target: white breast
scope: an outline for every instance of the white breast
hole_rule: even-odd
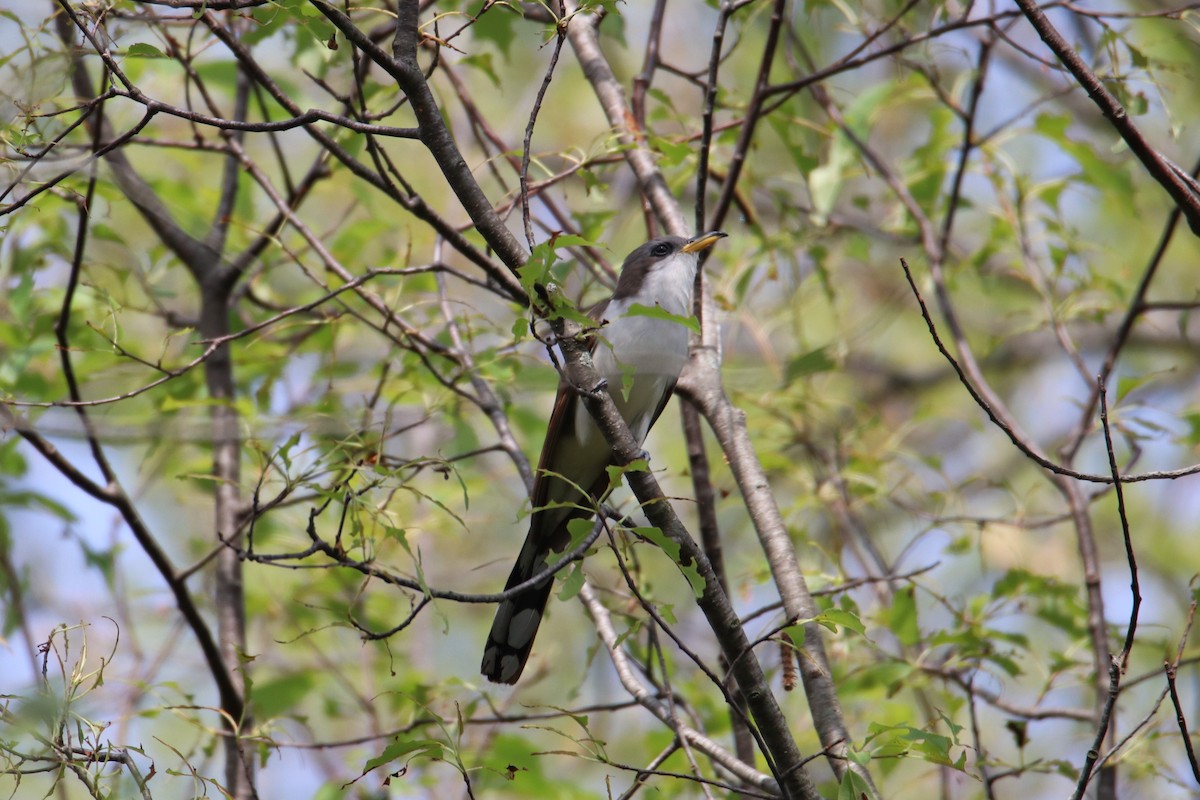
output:
[[[647,435],[653,416],[666,392],[673,386],[686,360],[688,351],[688,329],[678,322],[642,316],[627,316],[627,312],[631,305],[657,306],[674,315],[690,316],[692,309],[692,291],[697,261],[696,255],[681,253],[660,263],[646,276],[641,290],[636,297],[614,300],[605,311],[604,318],[609,322],[599,333],[600,339],[594,355],[594,364],[599,374],[607,381],[609,390],[637,441],[641,443]],[[593,436],[603,438],[581,402],[577,407],[576,430],[581,442],[586,444]]]

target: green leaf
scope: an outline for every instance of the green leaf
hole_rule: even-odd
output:
[[[116,586],[117,574],[117,557],[119,552],[117,548],[92,548],[81,538],[80,544],[84,554],[85,563],[90,567],[96,568],[102,575],[107,586],[111,589]]]
[[[929,762],[959,770],[965,770],[966,762],[966,750],[962,750],[957,760],[951,756],[951,748],[959,746],[955,739],[935,732],[909,727],[899,737],[913,743],[913,751]],[[960,726],[952,726],[956,733]]]
[[[839,784],[837,796],[838,800],[860,800],[865,797],[872,797],[872,791],[863,778],[855,770],[847,770]]]
[[[804,626],[800,624],[796,624],[784,628],[783,633],[797,649],[802,648],[806,638],[806,632]]]
[[[813,217],[821,225],[832,211],[851,167],[857,164],[859,156],[858,149],[845,133],[838,132],[833,135],[827,157],[820,166],[810,171],[807,177],[813,205]],[[895,100],[898,87],[896,81],[884,81],[857,95],[845,112],[847,127],[863,140],[869,138],[873,115],[884,103]]]
[[[702,597],[706,588],[706,582],[699,572],[697,564],[689,562],[685,565],[682,561],[680,544],[667,537],[658,527],[644,526],[632,528],[631,532],[651,542],[661,550],[673,561],[690,584],[693,592],[697,598]]]
[[[315,678],[312,672],[305,671],[255,683],[251,693],[251,699],[256,719],[262,721],[275,718],[289,712],[293,712],[301,702],[312,690],[315,684]]]
[[[575,597],[583,587],[584,579],[584,573],[581,564],[576,564],[570,568],[561,588],[557,595],[558,599],[562,601],[566,601]]]
[[[625,475],[630,472],[645,472],[649,471],[649,465],[646,459],[640,458],[632,461],[626,465],[611,465],[606,468],[609,478],[609,485],[610,489],[614,489],[620,486]]]
[[[1152,373],[1147,375],[1141,375],[1127,376],[1119,378],[1117,382],[1116,402],[1119,402],[1127,397],[1128,394],[1157,378],[1157,374]]]
[[[908,646],[917,644],[920,640],[914,587],[908,586],[895,593],[892,605],[886,610],[884,615],[889,628],[903,645]]]
[[[836,633],[838,625],[854,631],[859,634],[865,635],[866,629],[860,618],[852,612],[838,608],[830,608],[819,615],[815,620]]]
[[[829,346],[824,346],[807,352],[788,360],[784,375],[785,383],[789,384],[805,376],[833,370],[836,365],[834,361],[829,355]]]
[[[169,57],[155,46],[148,43],[139,42],[131,45],[125,50],[126,57],[165,59]]]
[[[1122,98],[1127,111],[1133,116],[1143,116],[1149,112],[1150,108],[1149,101],[1144,92],[1135,92]]]
[[[364,766],[362,775],[411,753],[427,755],[431,758],[441,758],[445,746],[440,742],[430,739],[414,739],[403,741],[395,741],[387,746],[379,756],[368,760]]]
[[[582,0],[578,7],[579,11],[584,13],[594,10],[602,10],[607,13],[604,18],[604,25],[600,26],[600,31],[603,36],[613,39],[624,48],[626,44],[625,31],[625,18],[621,11],[621,5],[625,0]]]
[[[808,151],[808,147],[801,134],[800,128],[784,115],[773,114],[766,119],[772,127],[791,157],[794,165],[800,173],[805,174],[809,173],[820,165],[819,159]]]
[[[591,239],[579,235],[571,234],[557,233],[551,237],[550,242],[555,251],[565,248],[574,247],[593,247],[598,246],[597,242]]]
[[[18,507],[27,508],[35,508],[47,512],[65,522],[75,522],[77,518],[73,511],[67,506],[52,498],[36,492],[25,490],[10,492],[0,490],[0,508],[6,509]],[[24,470],[17,472],[5,469],[0,471],[20,475]]]
[[[570,535],[570,539],[566,546],[563,548],[563,552],[570,552],[580,545],[592,532],[595,522],[588,518],[576,518],[568,521],[567,528]]]
[[[835,205],[844,182],[845,171],[855,162],[855,152],[851,143],[844,134],[839,133],[834,135],[827,159],[820,166],[808,172],[807,181],[813,207],[813,218],[817,225],[823,225]]]
[[[472,35],[480,41],[493,43],[507,59],[509,58],[511,45],[515,37],[515,27],[520,15],[508,2],[496,2],[489,7],[486,0],[473,13],[477,20],[471,27]]]
[[[291,452],[300,442],[301,434],[298,432],[292,435],[276,452],[276,456],[283,462],[286,468],[290,469],[292,465]]]
[[[272,4],[281,8],[305,31],[313,38],[304,44],[309,47],[316,42],[324,46],[335,34],[336,30],[331,22],[311,3],[306,0],[272,0]]]
[[[460,59],[460,63],[477,70],[487,77],[494,87],[501,88],[500,80],[495,70],[493,63],[493,54],[489,52],[466,55]]]
[[[534,247],[525,263],[517,267],[517,279],[521,282],[521,286],[530,296],[534,295],[534,289],[535,285],[547,283],[550,278],[550,267],[554,265],[554,248],[547,242],[542,242]]]
[[[668,537],[658,527],[646,526],[639,526],[631,529],[632,533],[649,541],[658,547],[673,561],[678,565],[680,561],[680,545]]]
[[[1066,131],[1072,120],[1068,114],[1058,114],[1042,113],[1036,116],[1034,124],[1034,130],[1046,137],[1056,141],[1065,138]]]
[[[1144,69],[1149,66],[1150,61],[1144,53],[1138,48],[1134,46],[1127,41],[1122,41],[1130,57],[1132,65],[1140,69]]]
[[[1109,162],[1099,157],[1091,144],[1075,141],[1067,136],[1067,130],[1072,120],[1066,115],[1039,114],[1035,123],[1035,130],[1053,142],[1076,161],[1082,171],[1075,179],[1118,197],[1127,198],[1134,196],[1133,182],[1125,161]]]
[[[1018,663],[1012,658],[1006,654],[993,652],[987,656],[987,661],[997,665],[1006,673],[1011,677],[1017,677],[1023,673]]]
[[[611,210],[579,212],[575,214],[575,220],[584,238],[588,240],[597,240],[605,235],[609,222],[616,216],[616,212]],[[589,189],[595,187],[589,185]]]
[[[699,334],[700,328],[698,320],[692,316],[677,315],[667,311],[658,306],[652,307],[634,303],[626,311],[626,316],[639,316],[674,322],[684,326],[690,331]]]
[[[651,146],[661,154],[660,165],[665,168],[678,166],[692,156],[693,152],[692,145],[686,142],[674,142],[663,137],[651,136],[650,140]]]
[[[574,246],[591,246],[593,242],[574,235],[556,235],[534,247],[529,258],[517,271],[520,284],[535,302],[548,301],[551,307],[542,309],[549,319],[567,319],[588,327],[594,327],[595,321],[578,310],[572,301],[565,297],[554,281],[554,273],[564,261],[557,257],[557,250]],[[545,298],[539,288],[544,289]]]
[[[397,542],[411,559],[416,579],[423,591],[428,592],[428,585],[424,575],[422,562],[418,554],[414,553],[409,542],[406,530],[385,524],[381,528],[386,539]],[[356,515],[353,519],[359,519]]]
[[[686,565],[679,564],[680,570],[691,586],[694,596],[698,599],[703,597],[707,587],[707,583],[699,571],[697,563],[690,563]]]
[[[7,295],[7,301],[8,309],[14,320],[18,322],[25,321],[33,308],[31,301],[33,297],[33,289],[34,283],[32,273],[25,272],[20,274],[15,286],[10,285]]]

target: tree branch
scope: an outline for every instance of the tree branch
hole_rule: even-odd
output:
[[[1034,0],[1015,0],[1018,6],[1042,39],[1071,73],[1119,134],[1152,177],[1163,187],[1185,216],[1192,231],[1200,238],[1200,185],[1183,170],[1166,159],[1146,140],[1130,118],[1127,111],[1089,68],[1075,50],[1069,46]]]

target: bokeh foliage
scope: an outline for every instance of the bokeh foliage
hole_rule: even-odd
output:
[[[86,477],[103,482],[89,448],[104,448],[123,487],[209,621],[216,616],[213,405],[236,411],[246,640],[242,654],[262,796],[617,796],[643,778],[663,796],[698,796],[696,779],[729,780],[628,698],[580,605],[556,600],[524,683],[513,693],[484,685],[476,667],[492,606],[424,596],[387,579],[465,593],[496,592],[523,535],[528,505],[513,445],[532,457],[541,442],[557,377],[530,311],[509,299],[466,248],[499,265],[422,143],[382,131],[416,124],[393,79],[367,62],[313,5],[300,2],[113,2],[72,6],[90,41],[52,4],[19,3],[0,10],[3,197],[0,254],[0,580],[4,596],[0,783],[25,796],[217,795],[221,790],[217,690],[172,597],[120,514],[89,499],[29,438],[45,441]],[[709,145],[706,205],[711,210],[735,162],[745,161],[706,279],[721,320],[725,388],[740,409],[817,599],[853,752],[886,797],[1063,796],[1076,786],[1106,693],[1097,653],[1120,655],[1131,615],[1129,534],[1144,600],[1112,727],[1102,749],[1120,792],[1133,797],[1188,797],[1196,788],[1162,667],[1173,661],[1187,720],[1197,719],[1195,476],[1124,484],[1125,532],[1112,483],[1061,476],[1030,459],[1030,449],[1069,471],[1108,478],[1110,443],[1121,474],[1184,471],[1199,459],[1196,237],[1171,215],[1174,205],[1012,5],[758,1],[726,4],[593,3],[606,56],[635,99],[650,37],[659,58],[631,115],[673,193],[692,208],[702,145]],[[531,227],[557,280],[580,305],[603,296],[624,253],[649,236],[638,181],[567,44],[540,105],[535,98],[557,47],[556,7],[478,1],[421,3],[421,64],[467,165],[521,239],[521,142],[536,104],[528,173]],[[714,671],[718,651],[676,566],[656,547],[624,530],[561,578],[569,598],[585,573],[608,607],[628,655],[691,725],[728,747],[732,724],[723,697],[638,604],[646,601]],[[1050,15],[1162,154],[1192,169],[1200,54],[1197,9],[1117,2]],[[780,614],[751,520],[718,446],[706,440],[730,593],[773,674],[803,640]],[[233,398],[211,399],[201,283],[147,216],[127,177],[130,168],[182,231],[200,241],[221,227],[220,257],[239,268],[227,307]],[[145,97],[198,115],[268,124],[291,116],[213,31],[235,35],[279,94],[340,120],[236,132],[163,110],[118,147],[129,167],[91,156],[139,124],[146,102],[95,91],[122,87],[95,53],[99,43]],[[651,464],[689,526],[698,518],[678,414],[671,408],[648,442]],[[904,258],[950,352],[975,362],[1013,437],[990,420],[935,344],[899,261]],[[711,141],[703,138],[704,93],[713,29],[728,11]],[[802,692],[779,693],[803,753],[821,752]],[[387,48],[396,17],[387,3],[352,7],[355,23]],[[825,796],[854,796],[820,758],[809,765]],[[1108,429],[1091,396],[1104,372]],[[772,26],[779,34],[778,55],[759,73]],[[643,525],[627,489],[611,500]],[[80,97],[71,75],[85,69],[94,94]],[[86,407],[69,408],[72,379]]]

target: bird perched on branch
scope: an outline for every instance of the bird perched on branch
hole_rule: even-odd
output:
[[[603,325],[593,343],[593,363],[637,442],[642,443],[669,399],[688,354],[688,329],[675,317],[690,317],[699,253],[727,235],[714,230],[689,239],[672,236],[654,239],[633,250],[625,261],[612,297],[593,308],[589,315]],[[562,552],[570,541],[568,522],[590,516],[608,483],[606,468],[614,461],[611,448],[575,391],[560,381],[534,484],[529,532],[506,585],[506,591],[548,571],[551,555]],[[480,671],[492,682],[514,684],[526,665],[552,587],[553,575],[548,576],[499,604],[484,652]]]

